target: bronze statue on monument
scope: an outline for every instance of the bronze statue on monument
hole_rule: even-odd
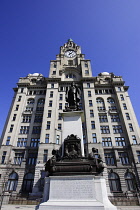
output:
[[[79,105],[81,94],[80,88],[73,82],[72,82],[70,87],[66,92],[66,102],[68,102],[68,108],[67,106],[65,111],[69,111],[76,110],[74,111],[80,110],[79,107]]]

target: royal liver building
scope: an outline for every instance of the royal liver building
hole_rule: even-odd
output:
[[[44,185],[44,177],[49,175],[45,168],[45,164],[48,159],[52,157],[52,150],[59,150],[67,132],[70,128],[71,132],[70,135],[81,130],[82,136],[76,136],[82,140],[82,152],[85,157],[88,157],[94,147],[101,156],[105,168],[103,174],[106,178],[109,198],[116,205],[121,205],[126,204],[133,205],[139,203],[140,182],[139,178],[140,170],[140,141],[139,126],[127,91],[128,87],[123,80],[121,76],[117,76],[113,73],[103,72],[93,77],[91,67],[90,60],[85,59],[85,55],[81,53],[81,48],[70,39],[60,49],[60,53],[56,56],[56,60],[50,61],[50,70],[48,78],[39,73],[29,74],[25,77],[20,78],[14,91],[15,92],[11,106],[1,139],[0,159],[0,182],[1,196],[5,202],[13,202],[24,199],[24,201],[41,199]],[[76,86],[80,93],[78,96],[78,110],[81,114],[82,122],[71,129],[68,124],[64,127],[64,120],[65,110],[69,111],[67,93],[72,86]]]

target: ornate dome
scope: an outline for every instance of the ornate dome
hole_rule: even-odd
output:
[[[101,72],[101,75],[106,76],[110,75],[110,73],[106,72]]]

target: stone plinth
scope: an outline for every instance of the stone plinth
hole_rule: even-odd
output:
[[[112,205],[107,196],[106,184],[105,180],[106,179],[101,176],[97,176],[89,175],[81,176],[77,175],[79,176],[53,176],[46,178],[45,182],[44,193],[44,202],[40,204],[39,209],[40,210],[56,210],[54,209],[61,210],[93,210],[117,210],[117,208],[113,205]]]
[[[82,124],[83,112],[81,111],[75,111],[71,112],[66,112],[62,113],[63,119],[63,127],[62,136],[63,142],[66,137],[67,139],[67,136],[72,134],[77,135],[77,137],[81,139],[81,148],[82,156],[84,156],[84,148],[83,139]]]

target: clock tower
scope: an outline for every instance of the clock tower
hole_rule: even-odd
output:
[[[60,47],[60,53],[56,56],[56,60],[52,60],[50,64],[50,72],[49,77],[54,78],[61,78],[62,81],[77,81],[81,80],[82,77],[92,77],[91,67],[90,62],[90,60],[85,60],[85,55],[81,53],[81,47],[74,43],[72,39],[68,39],[67,43]]]

